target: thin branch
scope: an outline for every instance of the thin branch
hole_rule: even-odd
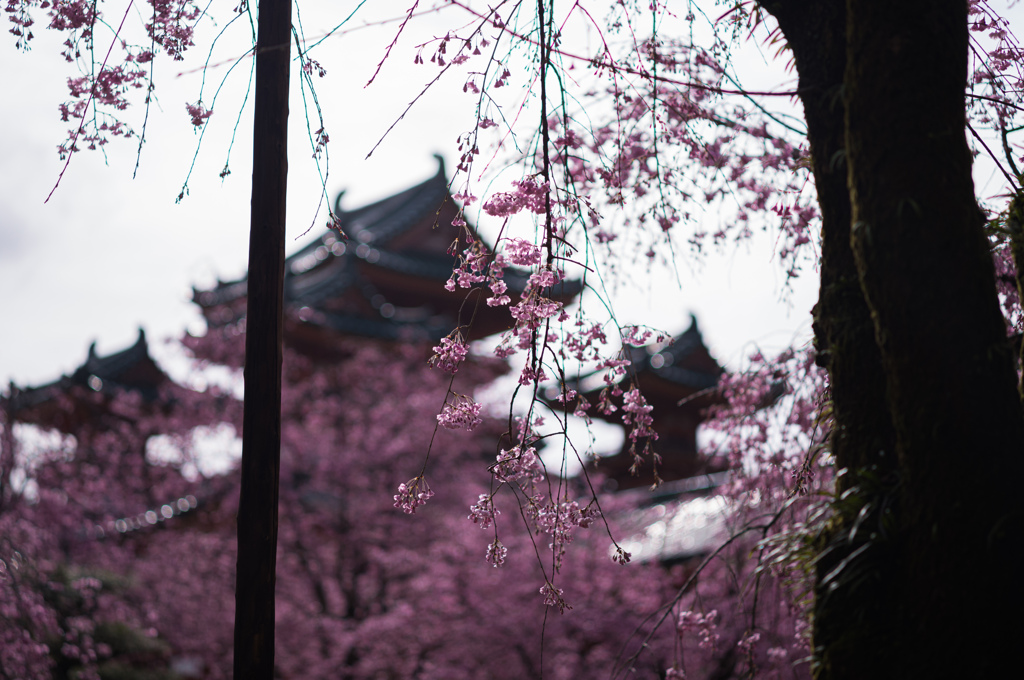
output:
[[[90,107],[95,98],[96,90],[96,79],[94,76],[90,94],[80,120],[70,144],[66,161],[54,186],[43,203],[48,202],[58,187],[67,169],[76,150],[76,142],[84,127],[84,122]],[[100,68],[99,75],[102,75],[114,47],[118,42],[121,31],[135,0],[130,0],[120,24],[113,38]]]

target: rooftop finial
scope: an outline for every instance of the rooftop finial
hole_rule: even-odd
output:
[[[434,153],[433,156],[438,162],[438,175],[446,177],[445,162],[444,157],[438,153]]]

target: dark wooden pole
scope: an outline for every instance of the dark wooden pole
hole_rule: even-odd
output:
[[[287,130],[291,27],[291,0],[260,0],[259,7],[256,68],[253,163],[244,378],[245,382],[241,490],[238,518],[238,544],[234,649],[234,677],[238,680],[269,680],[273,677],[277,530],[278,526],[278,488],[281,430],[281,374],[283,335],[283,290],[287,175]]]

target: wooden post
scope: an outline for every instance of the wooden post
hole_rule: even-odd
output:
[[[238,543],[234,645],[234,677],[238,680],[269,680],[273,677],[278,493],[281,429],[281,375],[283,336],[283,290],[287,177],[287,130],[291,29],[291,0],[261,0],[259,7],[256,67],[252,188],[244,376],[245,381],[241,489],[238,517]]]

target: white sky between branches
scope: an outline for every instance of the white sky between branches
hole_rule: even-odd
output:
[[[159,341],[204,329],[198,310],[190,301],[192,285],[203,288],[244,273],[247,254],[251,129],[251,106],[242,116],[232,157],[232,175],[222,183],[218,178],[248,72],[247,63],[240,66],[220,95],[190,183],[191,195],[174,204],[198,142],[183,103],[196,101],[205,47],[195,49],[183,65],[160,60],[156,78],[158,103],[152,109],[137,179],[131,179],[137,142],[116,140],[107,146],[108,166],[98,152],[77,153],[53,199],[43,204],[62,167],[55,150],[68,126],[60,121],[56,106],[66,98],[66,77],[77,74],[59,57],[59,42],[40,26],[30,54],[16,52],[4,21],[0,89],[7,94],[0,105],[3,153],[0,157],[0,379],[24,386],[50,381],[82,364],[90,341],[97,340],[100,354],[122,349],[134,342],[139,325],[146,329],[153,352],[179,376],[185,365],[176,349]],[[472,127],[473,98],[462,93],[461,71],[440,82],[412,111],[368,161],[363,158],[424,83],[436,74],[436,66],[413,64],[414,45],[464,21],[448,12],[413,20],[374,84],[364,89],[396,26],[358,31],[326,41],[313,55],[329,72],[316,83],[331,140],[330,200],[344,187],[350,209],[420,182],[436,172],[435,151],[444,154],[450,171],[457,165],[456,136]],[[808,271],[788,297],[782,294],[783,275],[773,261],[772,244],[766,240],[708,258],[695,278],[684,265],[681,291],[667,271],[651,279],[644,267],[614,300],[622,322],[646,323],[676,334],[686,328],[694,311],[712,353],[728,367],[738,367],[754,345],[777,349],[809,337],[809,311],[816,298],[816,273]],[[293,75],[288,233],[291,252],[314,236],[300,237],[312,223],[320,185],[308,144],[297,77]],[[307,35],[315,36],[357,3],[308,1],[300,4]],[[778,65],[769,68],[751,47],[745,61],[757,86],[790,86],[793,76]],[[403,0],[369,3],[375,16],[398,16],[408,3]],[[244,52],[244,31],[213,58],[216,62]],[[207,92],[212,92],[226,69],[221,66],[208,75]],[[142,106],[124,114],[136,130],[141,129]],[[322,211],[313,231],[319,233],[326,218]],[[97,43],[105,50],[110,35],[101,35]]]

